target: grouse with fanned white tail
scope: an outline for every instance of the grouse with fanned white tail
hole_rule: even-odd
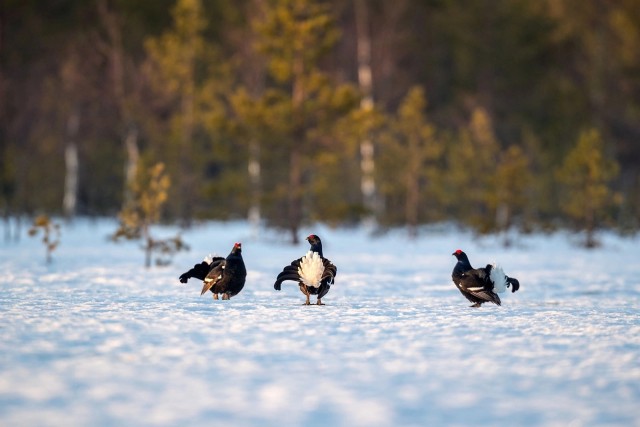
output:
[[[331,261],[323,257],[322,244],[321,239],[317,236],[313,234],[305,239],[312,245],[306,255],[286,266],[278,276],[274,285],[274,289],[281,290],[281,285],[283,281],[289,280],[298,282],[300,290],[306,297],[305,305],[310,305],[310,295],[317,295],[317,305],[325,305],[320,301],[328,292],[332,283],[337,273],[337,268]]]
[[[237,295],[244,287],[247,272],[245,266],[242,256],[242,250],[241,243],[235,243],[230,253],[226,258],[220,257],[208,257],[201,263],[194,265],[194,267],[180,276],[179,279],[181,283],[187,283],[189,278],[195,278],[204,281],[201,295],[208,291],[212,291],[214,300],[218,300],[218,295],[222,293],[222,300],[228,300],[233,296]]]
[[[458,261],[454,267],[452,274],[452,279],[455,285],[468,300],[474,304],[470,307],[479,307],[486,302],[491,302],[501,306],[501,301],[498,294],[503,292],[510,287],[512,292],[516,292],[520,286],[517,279],[506,276],[501,267],[496,264],[488,264],[483,268],[474,269],[471,265],[467,256],[462,250],[458,249],[452,255],[456,257]]]

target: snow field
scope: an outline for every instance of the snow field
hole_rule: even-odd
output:
[[[183,233],[192,250],[178,255],[170,267],[143,269],[143,255],[136,243],[112,244],[104,237],[116,227],[111,221],[78,222],[63,229],[62,242],[50,266],[44,265],[44,250],[36,239],[0,244],[0,266],[4,272],[0,297],[0,424],[20,426],[179,426],[327,426],[523,425],[527,426],[640,425],[640,286],[636,259],[639,240],[605,236],[603,247],[591,252],[575,247],[566,234],[524,236],[514,248],[503,249],[493,237],[478,239],[456,230],[425,230],[414,243],[397,231],[373,239],[363,230],[330,229],[322,225],[308,230],[322,237],[325,255],[339,267],[336,282],[320,306],[303,307],[304,295],[292,283],[285,283],[281,292],[273,290],[273,281],[283,266],[307,252],[308,244],[289,246],[272,230],[253,240],[246,223],[208,223]],[[475,267],[497,260],[507,274],[520,280],[521,291],[502,294],[503,307],[488,304],[473,310],[451,282],[452,251],[463,248]],[[200,298],[201,284],[193,279],[183,286],[176,277],[211,252],[226,256],[236,241],[241,241],[248,275],[244,290],[230,301],[213,301],[209,293]]]

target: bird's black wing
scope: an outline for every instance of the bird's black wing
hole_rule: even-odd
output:
[[[298,271],[302,258],[299,258],[291,263],[291,264],[285,267],[282,272],[278,275],[275,283],[274,284],[274,290],[281,290],[281,285],[283,281],[290,280],[300,282],[300,277]]]
[[[329,259],[323,258],[324,271],[320,281],[323,283],[327,283],[334,284],[334,279],[337,274],[337,268]]]
[[[460,276],[458,285],[461,290],[481,300],[494,303],[498,305],[502,305],[498,295],[491,290],[493,286],[490,280],[488,271],[483,268],[479,269],[474,269],[466,271]]]
[[[203,280],[204,282],[201,294],[202,295],[213,287],[217,283],[223,278],[224,274],[224,270],[226,265],[226,261],[223,257],[219,259],[217,259],[211,264],[209,272]]]
[[[209,270],[213,270],[212,269],[217,267],[221,264],[226,262],[226,259],[222,257],[213,257],[211,263],[209,266]]]
[[[210,264],[204,261],[196,265],[191,269],[179,276],[179,281],[186,284],[189,278],[196,278],[203,281],[213,266],[223,260],[225,259],[221,257],[215,257]]]

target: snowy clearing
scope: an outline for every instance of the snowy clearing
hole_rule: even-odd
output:
[[[322,226],[304,231],[322,236],[325,256],[338,266],[336,283],[323,301],[327,306],[301,306],[305,298],[295,285],[286,282],[278,293],[271,286],[283,266],[307,252],[308,243],[290,247],[274,231],[266,231],[260,240],[252,239],[245,223],[207,223],[182,234],[192,250],[178,255],[171,266],[143,269],[143,254],[136,243],[112,244],[105,237],[116,228],[110,221],[79,221],[62,229],[62,242],[51,265],[44,265],[44,250],[37,238],[23,237],[20,243],[0,243],[0,264],[3,274],[0,301],[0,424],[6,426],[180,426],[339,426],[516,425],[533,426],[640,425],[640,270],[637,259],[640,240],[605,236],[602,248],[589,251],[574,246],[566,234],[523,236],[513,248],[503,249],[494,237],[479,239],[458,231],[424,231],[414,243],[397,231],[374,239],[362,230],[332,229]],[[502,295],[503,307],[488,304],[472,310],[449,278],[456,259],[450,255],[457,248],[465,250],[475,268],[497,260],[508,275],[520,279],[521,291]],[[192,279],[184,286],[176,278],[211,252],[226,256],[235,242],[241,242],[248,275],[244,290],[229,301],[213,301],[210,292],[200,298],[201,282]]]

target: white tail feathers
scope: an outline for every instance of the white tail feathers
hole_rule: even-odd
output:
[[[491,270],[490,275],[490,280],[494,283],[493,291],[496,293],[501,293],[505,291],[507,286],[507,277],[500,266],[494,263]]]
[[[324,271],[324,265],[322,260],[318,253],[316,252],[309,251],[306,255],[302,257],[298,270],[299,275],[301,280],[305,285],[318,288]]]

